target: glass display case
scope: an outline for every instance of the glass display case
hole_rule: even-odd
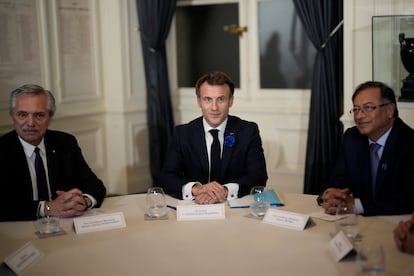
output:
[[[413,61],[414,55],[414,50],[407,49],[411,44],[414,48],[414,15],[394,15],[390,16],[372,16],[372,46],[373,80],[385,82],[393,88],[400,101],[414,101],[414,75],[411,68],[414,67]],[[403,49],[404,54],[404,62],[401,57],[401,49]]]

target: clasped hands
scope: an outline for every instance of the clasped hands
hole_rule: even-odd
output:
[[[72,217],[77,216],[83,215],[89,206],[87,199],[83,197],[83,193],[79,189],[75,188],[68,191],[57,191],[57,198],[51,201],[46,202],[45,207],[45,215],[48,216],[52,215],[54,216],[58,216],[62,218]]]
[[[322,196],[323,202],[321,206],[322,206],[327,214],[336,214],[336,212],[338,205],[345,203],[352,204],[354,204],[354,199],[350,192],[348,188],[342,189],[333,188],[329,188],[324,191],[324,192]]]
[[[192,188],[192,193],[195,198],[195,202],[198,204],[211,204],[224,202],[226,200],[228,192],[227,187],[224,186],[215,181],[202,185],[194,185]]]
[[[404,252],[408,252],[409,253],[414,254],[414,214],[413,212],[411,219],[406,221],[400,221],[396,228],[395,228],[393,232],[394,236],[394,240],[398,248]]]

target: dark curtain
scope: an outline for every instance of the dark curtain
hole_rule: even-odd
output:
[[[159,177],[163,164],[168,144],[174,128],[174,123],[169,85],[166,56],[165,42],[168,35],[176,7],[176,0],[136,0],[139,26],[142,44],[142,49],[144,62],[147,93],[147,123],[149,135],[150,161],[150,170],[152,178],[152,186],[159,186]]]
[[[337,28],[341,24],[343,17],[343,0],[294,0],[295,8],[307,33],[309,38],[317,51],[313,71],[307,144],[304,187],[304,193],[309,194],[318,194],[322,191],[324,182],[328,176],[336,161],[343,131],[343,126],[339,118],[343,112],[343,99],[342,56],[343,42],[342,27]]]

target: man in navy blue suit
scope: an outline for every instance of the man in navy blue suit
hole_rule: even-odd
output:
[[[48,128],[56,109],[55,100],[51,92],[37,85],[24,85],[11,92],[9,110],[14,126],[14,130],[0,137],[0,169],[1,181],[0,206],[0,221],[21,220],[33,220],[38,217],[53,215],[61,217],[70,217],[82,215],[89,208],[100,206],[106,194],[106,189],[102,182],[91,170],[84,159],[75,137],[64,132],[48,130]]]
[[[350,112],[354,115],[355,126],[347,130],[344,134],[341,148],[337,162],[330,177],[327,182],[326,187],[328,187],[320,197],[318,201],[323,207],[327,213],[334,214],[338,204],[343,202],[354,203],[358,213],[365,215],[386,215],[407,214],[414,211],[414,130],[404,123],[398,116],[398,111],[394,91],[386,85],[380,82],[368,81],[358,86],[352,96],[353,106]],[[371,154],[370,149],[375,147],[375,151]]]
[[[202,116],[186,124],[177,126],[166,156],[165,164],[161,173],[160,181],[166,193],[176,198],[192,200],[199,204],[212,204],[249,194],[250,190],[253,186],[265,186],[267,179],[266,165],[257,123],[245,121],[237,117],[228,115],[234,99],[234,82],[224,73],[215,71],[202,76],[196,83],[197,102],[202,112]],[[210,162],[211,156],[211,145],[214,139],[209,131],[217,128],[220,145],[221,158],[219,174],[215,177],[211,174]]]

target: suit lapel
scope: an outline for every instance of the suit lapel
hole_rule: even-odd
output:
[[[57,157],[58,150],[56,146],[55,142],[52,138],[49,131],[47,131],[44,140],[46,149],[47,161],[48,171],[49,183],[51,190],[51,194],[52,198],[55,198],[57,187],[56,183],[57,177],[57,170],[58,172],[57,166],[59,165],[59,161]]]
[[[225,146],[223,141],[222,161],[221,166],[221,175],[222,175],[226,172],[227,168],[229,165],[234,148],[234,144],[232,147],[226,146]],[[235,140],[235,145],[237,142],[237,132],[236,125],[234,119],[230,116],[229,115],[228,120],[224,134],[224,142],[228,135],[230,135],[234,136]]]
[[[16,177],[17,182],[28,183],[30,183],[30,185],[22,185],[23,190],[19,191],[24,196],[22,197],[28,196],[28,198],[33,199],[33,193],[32,182],[25,152],[16,132],[14,132],[15,136],[13,138],[13,149],[15,146],[17,154],[13,155],[11,155],[11,162],[16,164],[16,166],[20,166],[20,164],[25,164],[23,169],[19,170],[19,174]]]
[[[373,194],[372,190],[372,186],[370,173],[371,171],[370,166],[371,166],[370,162],[370,158],[369,143],[367,138],[364,136],[360,142],[360,146],[355,145],[355,152],[356,150],[355,159],[355,168],[357,171],[356,175],[360,175],[362,177],[356,182],[362,184],[354,187],[361,192],[361,196],[371,198]],[[368,182],[368,185],[364,184]]]
[[[202,120],[200,120],[196,123],[194,131],[190,134],[190,143],[192,144],[192,148],[194,148],[198,157],[203,171],[203,175],[206,175],[208,180],[209,170],[209,166],[208,155],[206,146],[204,129],[202,124]]]
[[[388,170],[391,169],[388,167],[392,166],[397,163],[395,159],[396,159],[397,155],[396,156],[395,152],[400,152],[398,149],[400,145],[395,142],[396,140],[395,136],[397,135],[398,129],[398,128],[397,124],[394,124],[394,126],[390,133],[385,145],[384,146],[383,152],[380,160],[377,174],[376,193],[378,194],[382,194],[378,191],[383,187],[383,183]],[[393,149],[393,151],[392,152],[388,149]]]

